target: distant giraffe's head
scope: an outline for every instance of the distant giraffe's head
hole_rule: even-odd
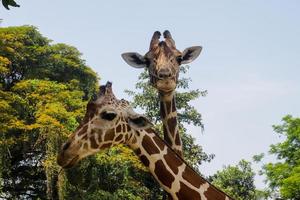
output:
[[[121,143],[125,144],[132,141],[135,131],[133,130],[137,130],[149,128],[151,125],[147,118],[134,112],[126,100],[119,100],[114,96],[110,81],[105,86],[101,86],[99,93],[96,99],[88,103],[86,114],[83,121],[74,133],[70,135],[66,143],[62,147],[57,159],[58,164],[64,168],[69,168],[75,165],[78,161],[87,156],[95,153],[102,149],[104,149]]]
[[[159,41],[161,34],[159,31],[154,32],[150,45],[149,51],[143,56],[138,53],[133,52],[123,53],[122,56],[125,61],[131,66],[137,68],[147,68],[149,72],[151,84],[158,89],[161,93],[167,93],[175,90],[178,78],[179,72],[179,66],[182,64],[187,64],[191,62],[197,58],[202,50],[202,46],[196,46],[187,48],[182,52],[176,49],[175,43],[169,31],[165,30],[163,34],[165,41]]]

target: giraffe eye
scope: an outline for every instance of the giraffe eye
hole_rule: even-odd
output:
[[[111,121],[115,118],[117,114],[113,112],[105,111],[101,113],[100,112],[100,117],[103,119],[110,121]]]
[[[182,56],[177,56],[176,59],[176,61],[180,64],[182,61]]]
[[[71,142],[68,142],[63,145],[63,150],[64,150],[68,149],[71,144]]]

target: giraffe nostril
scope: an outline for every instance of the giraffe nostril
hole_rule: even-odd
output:
[[[64,144],[62,149],[64,150],[68,149],[71,143],[72,142],[68,142]]]
[[[170,78],[171,76],[171,72],[168,70],[160,70],[158,73],[158,77],[163,79],[164,78]]]

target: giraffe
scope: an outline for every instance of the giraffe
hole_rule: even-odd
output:
[[[162,140],[154,130],[150,121],[142,115],[135,113],[127,101],[123,99],[119,100],[114,96],[111,83],[107,81],[107,84],[100,87],[100,91],[95,100],[88,103],[86,113],[83,121],[79,126],[74,133],[70,135],[66,143],[63,144],[57,159],[58,164],[64,168],[69,168],[73,166],[86,156],[94,154],[101,150],[111,147],[118,144],[126,144],[129,148],[133,149],[135,153],[166,192],[175,200],[228,200],[233,199],[212,185],[198,174],[163,140]]]
[[[154,32],[150,44],[150,50],[143,56],[135,52],[123,53],[122,56],[126,63],[135,68],[147,68],[150,76],[150,82],[158,91],[160,102],[160,114],[163,124],[164,140],[181,156],[183,156],[181,138],[179,134],[175,94],[175,89],[177,84],[179,73],[179,68],[181,64],[188,64],[198,57],[202,49],[201,45],[188,48],[181,52],[176,49],[175,42],[167,29],[163,34],[165,41],[159,41],[161,34],[159,31]]]

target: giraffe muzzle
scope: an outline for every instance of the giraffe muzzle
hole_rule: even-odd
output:
[[[75,157],[70,157],[65,155],[64,151],[60,152],[57,158],[57,161],[58,165],[65,169],[73,167],[79,160],[79,155],[73,156]]]
[[[155,87],[160,91],[165,92],[167,93],[172,91],[175,90],[176,86],[176,82],[175,80],[171,78],[172,79],[157,80],[156,85]]]
[[[166,69],[162,69],[158,71],[158,78],[161,79],[168,79],[172,77],[172,74],[170,70]]]
[[[81,145],[79,143],[75,144],[70,141],[69,141],[64,144],[63,144],[59,153],[57,157],[57,161],[58,165],[59,165],[64,168],[69,168],[75,165],[80,159],[79,160],[79,155],[78,150],[79,150]]]

